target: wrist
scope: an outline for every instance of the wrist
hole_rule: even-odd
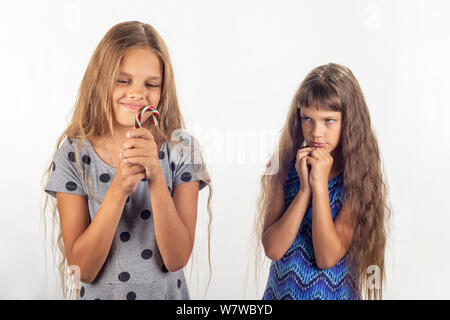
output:
[[[328,197],[328,184],[320,184],[322,185],[314,186],[312,188],[312,193],[315,195],[327,195]]]
[[[312,191],[310,187],[300,187],[299,193],[298,191],[299,196],[307,196],[307,197],[311,196]]]
[[[110,188],[109,187],[108,191],[113,197],[115,199],[119,201],[125,201],[125,200],[129,195],[123,189],[123,188],[118,187],[113,178]]]
[[[151,177],[148,181],[149,187],[150,187],[163,183],[165,184],[165,178],[163,172],[161,168],[160,168],[155,172],[153,173]]]

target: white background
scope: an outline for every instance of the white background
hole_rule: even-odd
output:
[[[201,142],[213,182],[212,279],[205,299],[260,299],[267,278],[265,269],[259,282],[253,281],[253,273],[247,270],[254,248],[249,241],[262,169],[284,123],[289,105],[296,89],[308,72],[318,65],[334,62],[348,66],[355,74],[364,92],[380,147],[393,210],[391,234],[386,253],[387,279],[384,296],[388,299],[449,299],[449,245],[450,239],[449,175],[450,69],[449,21],[450,7],[448,1],[228,1],[18,1],[2,2],[0,9],[0,75],[0,198],[0,272],[1,276],[0,299],[58,299],[58,289],[51,268],[45,269],[44,250],[40,217],[41,178],[54,149],[56,140],[68,124],[81,78],[96,46],[108,29],[118,22],[137,20],[149,23],[159,31],[168,46],[173,63],[179,99],[188,128]],[[191,298],[203,298],[200,293],[207,275],[205,243],[205,200],[207,191],[202,191],[199,215],[196,264],[199,272],[192,275]]]

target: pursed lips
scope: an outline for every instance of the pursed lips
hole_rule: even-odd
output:
[[[326,145],[326,143],[312,142],[311,145],[315,147],[322,147]]]

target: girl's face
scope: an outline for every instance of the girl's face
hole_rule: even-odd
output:
[[[119,66],[119,73],[114,85],[112,94],[113,104],[113,109],[115,124],[129,127],[134,125],[134,120],[137,112],[141,107],[149,105],[157,107],[161,96],[162,76],[162,64],[159,58],[150,49],[138,48],[131,48],[124,56]]]
[[[340,140],[341,128],[341,112],[322,109],[318,110],[314,107],[300,109],[301,124],[303,137],[306,141],[308,146],[315,147],[321,147],[326,149],[330,154],[338,145]]]

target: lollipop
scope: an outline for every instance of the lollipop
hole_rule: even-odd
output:
[[[137,113],[135,119],[135,127],[136,129],[141,127],[141,122],[143,114],[148,111],[152,113],[151,117],[152,119],[152,123],[156,126],[158,126],[159,116],[159,114],[157,108],[153,106],[143,106]]]

